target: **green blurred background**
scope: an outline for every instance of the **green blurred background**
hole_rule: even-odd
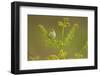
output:
[[[69,16],[55,16],[39,15],[29,15],[27,16],[28,18],[28,60],[31,60],[31,57],[36,58],[34,57],[39,57],[39,60],[46,60],[46,59],[48,56],[53,54],[53,55],[58,53],[59,50],[57,48],[53,47],[49,47],[45,46],[44,39],[43,35],[42,34],[37,25],[42,24],[46,29],[51,30],[53,27],[55,30],[57,35],[57,39],[60,40],[61,36],[61,29],[59,28],[57,23],[59,22],[57,21],[61,21],[64,19],[62,18],[67,18],[69,19],[70,27],[65,29],[65,34],[64,34],[66,37],[69,32],[72,26],[77,23],[79,26],[79,28],[76,33],[74,38],[69,45],[66,46],[64,50],[65,51],[68,53],[67,59],[74,59],[79,58],[81,57],[77,57],[73,56],[76,54],[74,53],[79,53],[81,49],[87,41],[88,37],[88,18],[86,17]],[[86,49],[87,50],[82,50],[81,52],[83,56],[80,58],[87,58],[88,56],[88,50]],[[35,60],[34,58],[33,60]]]

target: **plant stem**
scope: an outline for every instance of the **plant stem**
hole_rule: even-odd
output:
[[[64,39],[64,27],[62,27],[62,40],[61,38],[62,44],[61,49],[63,49]]]
[[[64,27],[62,27],[62,41],[63,43],[64,33]]]

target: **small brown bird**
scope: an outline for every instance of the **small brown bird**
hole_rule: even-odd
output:
[[[49,33],[49,35],[48,35],[50,39],[55,39],[56,37],[56,33],[54,29],[52,29]]]

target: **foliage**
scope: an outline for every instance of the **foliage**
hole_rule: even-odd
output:
[[[74,25],[71,29],[68,35],[67,36],[67,37],[64,36],[65,32],[65,28],[71,27],[70,26],[70,24],[68,18],[64,18],[63,21],[58,21],[58,27],[62,28],[61,29],[61,40],[57,40],[56,37],[56,33],[54,29],[49,32],[44,26],[40,24],[39,26],[41,30],[41,31],[45,36],[46,40],[45,38],[46,42],[46,45],[48,45],[58,48],[58,50],[60,50],[58,53],[58,55],[51,55],[47,58],[50,59],[54,59],[52,58],[57,59],[65,59],[67,55],[68,54],[64,51],[64,47],[66,44],[70,44],[68,43],[73,39],[75,35],[74,36],[76,29],[77,31],[78,25],[79,24],[74,24]]]
[[[48,31],[43,25],[39,24],[38,26],[40,29],[40,30],[45,38],[49,38],[46,36],[48,35]]]
[[[63,51],[65,50],[60,50],[58,54],[58,57],[61,59],[66,59],[67,57],[67,52]]]
[[[88,47],[87,46],[87,40],[84,45],[78,53],[75,53],[75,57],[78,58],[76,57],[81,58],[85,55],[82,55],[85,53],[82,53],[86,51]]]
[[[45,28],[43,25],[39,24],[38,26],[40,30],[41,33],[42,31],[43,37],[45,41],[46,47],[48,45],[50,47],[57,48],[59,50],[57,54],[53,54],[47,57],[48,60],[52,60],[63,59],[67,59],[67,55],[68,55],[67,51],[63,51],[66,50],[64,48],[65,46],[70,44],[70,42],[74,39],[75,35],[75,34],[77,31],[79,27],[80,26],[76,23],[75,25],[74,23],[72,27],[69,22],[69,19],[68,18],[64,18],[63,21],[58,21],[58,26],[61,30],[61,39],[59,40],[57,40],[57,36],[56,31],[55,29],[51,28],[50,32],[49,29]],[[83,56],[81,52],[81,50],[86,50],[87,48],[87,41],[84,46],[82,48],[78,53],[75,53],[75,57],[77,57],[82,58]],[[70,27],[71,26],[71,30],[70,28],[68,35],[67,33],[67,36],[65,36],[65,29]],[[33,59],[37,60],[41,57],[38,56],[36,57],[30,57],[30,59],[35,60]]]
[[[64,47],[65,45],[70,43],[72,40],[73,38],[74,40],[75,34],[76,32],[79,27],[78,24],[74,24],[73,26],[66,37],[64,37],[64,32],[65,28],[70,27],[70,23],[68,22],[68,18],[64,18],[64,20],[62,21],[58,21],[58,25],[62,30],[61,29],[62,35],[61,36],[61,40],[57,40],[56,37],[54,38],[53,39],[54,33],[51,33],[54,31],[56,35],[56,33],[55,30],[54,30],[49,32],[44,26],[40,24],[38,25],[41,30],[41,31],[43,34],[45,38],[47,46],[48,45],[53,46],[60,49]],[[51,34],[51,37],[48,35]]]
[[[62,59],[66,59],[67,57],[67,52],[66,52],[62,50],[60,50],[57,55],[52,55],[48,56],[48,60],[55,60]]]
[[[64,29],[70,27],[70,24],[68,18],[64,18],[64,20],[62,21],[58,21],[58,25],[61,29],[61,40],[57,40],[56,37],[56,32],[53,28],[51,31],[48,31],[48,29],[44,27],[44,26],[40,24],[38,25],[40,29],[40,30],[43,34],[45,38],[46,44],[46,45],[50,45],[49,46],[58,48],[59,50],[64,49],[64,46],[68,44],[73,40],[71,39],[74,39],[76,31],[79,27],[78,24],[74,24],[73,26],[66,37],[64,36],[65,34],[64,30],[66,30]]]
[[[79,27],[79,25],[78,24],[74,24],[73,26],[66,37],[64,38],[64,42],[68,44],[66,45],[70,44],[70,42],[74,39],[75,35],[76,32]]]

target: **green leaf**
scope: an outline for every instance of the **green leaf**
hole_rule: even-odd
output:
[[[63,49],[61,49],[58,54],[58,57],[61,59],[66,59],[67,55],[67,51],[66,53]]]
[[[39,27],[41,32],[46,36],[47,36],[48,32],[44,26],[40,24],[37,26]]]
[[[70,42],[74,39],[75,35],[76,32],[79,26],[77,25],[79,24],[74,24],[73,26],[66,37],[65,36],[64,41],[67,45],[71,43]]]

